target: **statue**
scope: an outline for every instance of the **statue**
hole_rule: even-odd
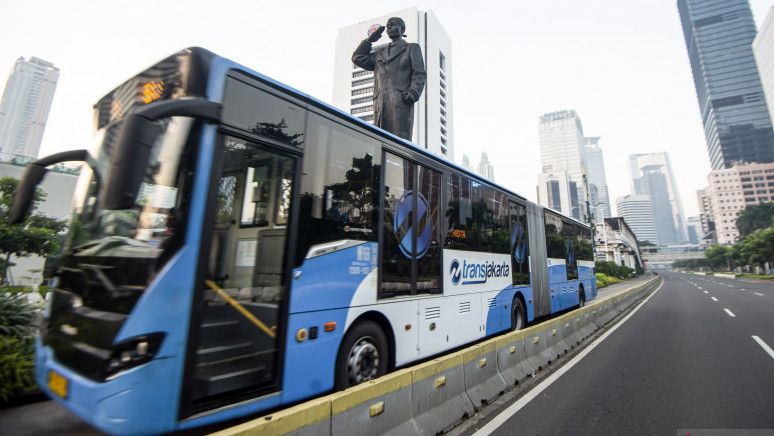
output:
[[[403,39],[406,26],[404,21],[398,17],[393,17],[387,20],[386,29],[391,42],[372,51],[372,44],[380,39],[386,26],[380,26],[358,45],[351,58],[354,64],[366,70],[374,71],[374,125],[410,141],[412,137],[414,104],[419,98],[424,88],[426,80],[426,73],[420,46],[415,43],[408,43]]]

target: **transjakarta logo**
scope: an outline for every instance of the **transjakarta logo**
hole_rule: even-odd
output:
[[[456,285],[481,284],[486,283],[489,278],[494,278],[507,277],[510,273],[510,267],[505,261],[499,264],[493,261],[486,261],[482,263],[469,263],[464,259],[461,265],[457,259],[453,259],[450,265],[450,276],[452,284]]]

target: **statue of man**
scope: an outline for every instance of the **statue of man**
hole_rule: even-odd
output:
[[[386,29],[391,42],[372,51],[372,44],[380,39],[386,27],[381,26],[360,43],[353,53],[352,60],[354,64],[366,70],[374,71],[374,117],[375,125],[400,137],[410,141],[412,137],[414,104],[419,98],[424,88],[426,80],[426,73],[420,46],[415,43],[408,43],[403,39],[406,26],[404,21],[398,17],[388,18]]]

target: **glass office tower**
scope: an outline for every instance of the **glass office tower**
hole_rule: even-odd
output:
[[[713,169],[728,168],[736,162],[755,162],[764,163],[774,161],[774,135],[751,45],[756,35],[756,30],[748,0],[677,0],[706,138],[710,160]]]

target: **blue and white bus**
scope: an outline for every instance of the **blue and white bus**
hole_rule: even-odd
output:
[[[580,305],[596,296],[590,228],[541,206],[361,120],[229,60],[193,47],[157,63],[107,94],[94,107],[98,140],[94,149],[60,153],[32,163],[20,185],[12,212],[16,221],[24,218],[31,194],[51,164],[73,159],[85,162],[77,185],[66,243],[54,266],[55,288],[49,296],[42,331],[37,344],[36,379],[53,399],[99,429],[111,433],[155,433],[190,428],[274,409],[380,376],[392,370],[504,331],[522,328],[533,320]]]

